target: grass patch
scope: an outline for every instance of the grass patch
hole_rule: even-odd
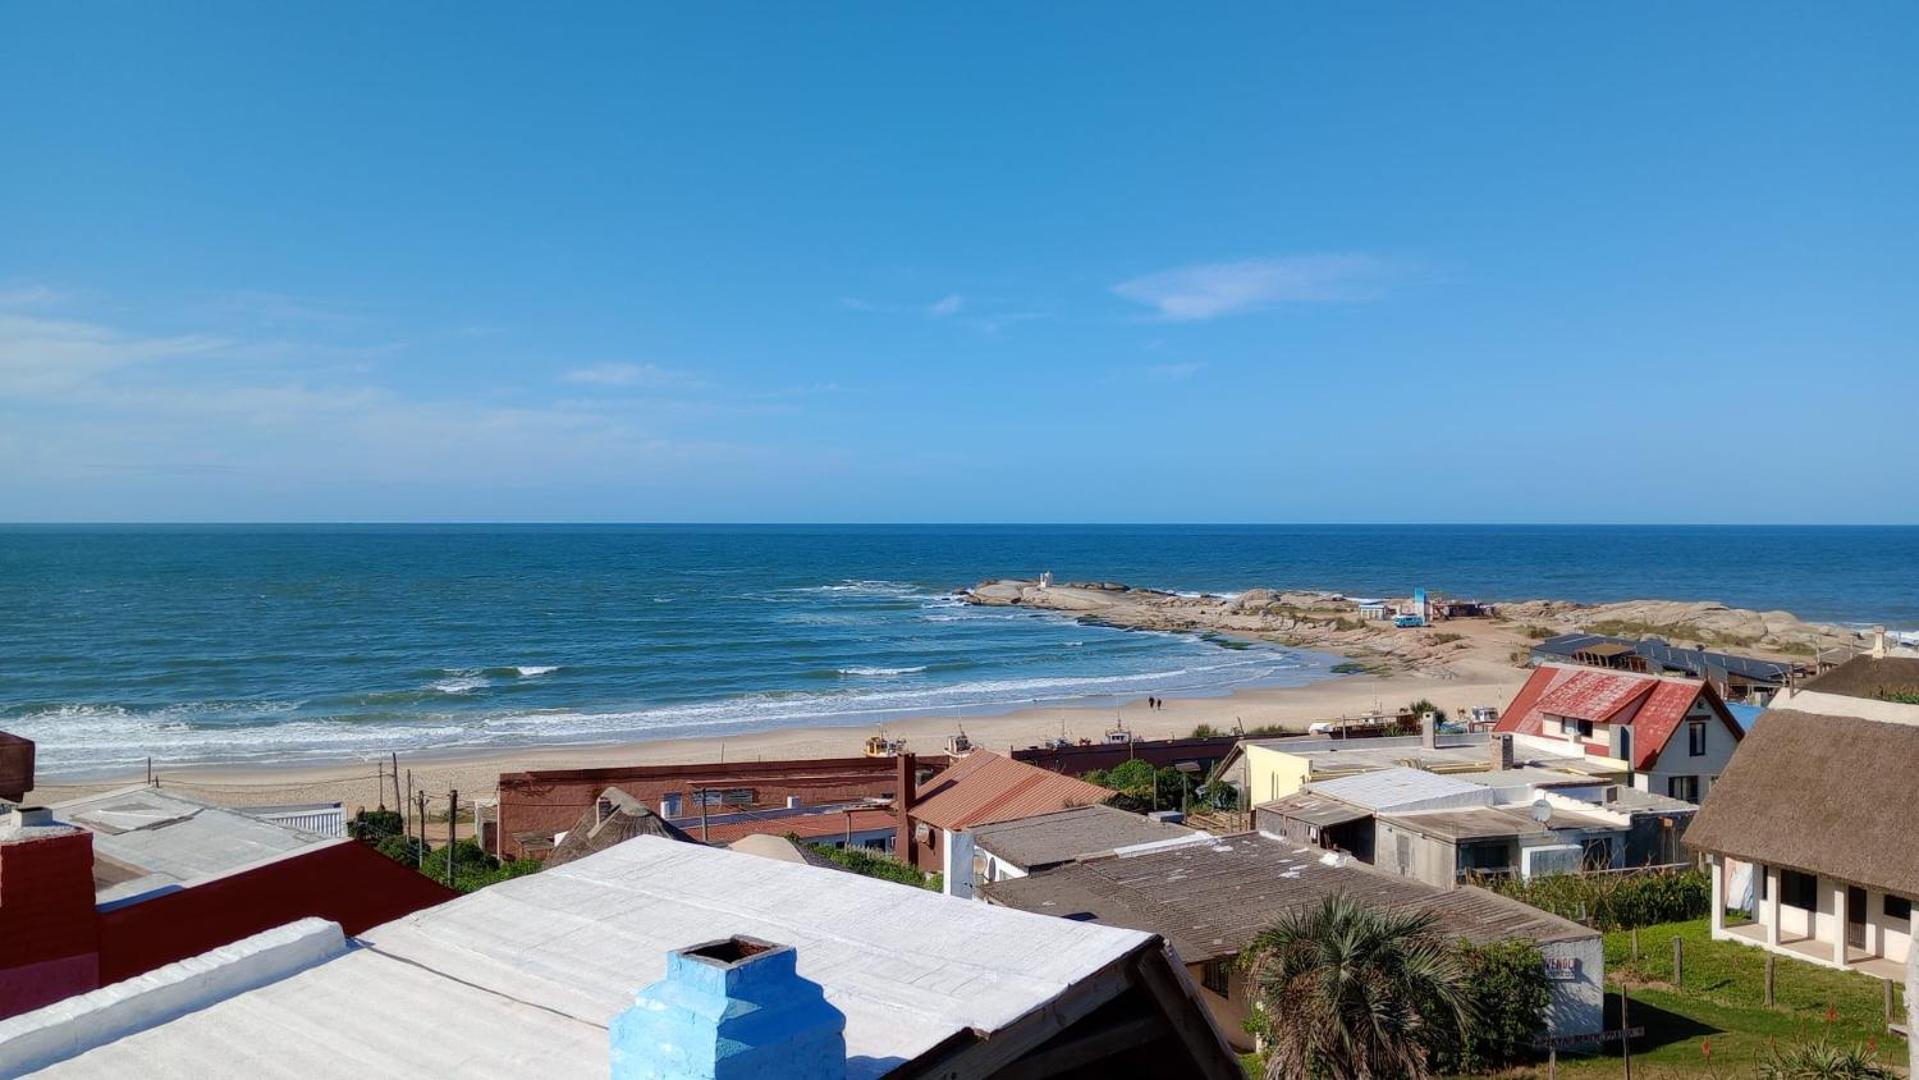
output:
[[[1361,662],[1348,660],[1333,665],[1329,670],[1334,674],[1344,675],[1351,674],[1369,674],[1376,670],[1371,666]]]
[[[1608,1028],[1618,1026],[1617,982],[1623,978],[1631,984],[1630,1023],[1647,1028],[1647,1035],[1634,1043],[1633,1064],[1648,1067],[1647,1075],[1753,1076],[1775,1041],[1782,1047],[1824,1038],[1841,1045],[1865,1044],[1882,1063],[1904,1064],[1907,1044],[1886,1030],[1882,981],[1864,974],[1834,971],[1782,956],[1776,962],[1775,1006],[1763,1005],[1764,950],[1749,945],[1711,941],[1707,919],[1647,926],[1639,931],[1641,957],[1632,959],[1630,931],[1617,931],[1604,936],[1608,979]],[[1561,1059],[1560,1071],[1567,1076],[1614,1077],[1621,1072],[1617,1045],[1602,1054]],[[1673,986],[1672,938],[1684,941],[1684,985]],[[1710,1060],[1701,1048],[1710,1041]]]
[[[1435,644],[1446,644],[1464,640],[1465,635],[1451,632],[1436,632],[1429,635],[1429,639]]]
[[[1556,636],[1558,632],[1551,628],[1533,624],[1526,624],[1521,629],[1526,637],[1533,640],[1544,640]]]

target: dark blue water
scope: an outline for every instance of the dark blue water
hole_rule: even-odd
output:
[[[126,768],[151,755],[160,761],[285,760],[424,748],[642,738],[831,723],[868,723],[901,713],[960,712],[1151,693],[1178,695],[1323,677],[1325,661],[1276,649],[1231,650],[1192,636],[1115,631],[1030,612],[962,607],[945,594],[982,578],[1053,573],[1061,580],[1104,579],[1183,590],[1232,591],[1260,585],[1403,594],[1418,586],[1495,599],[1712,599],[1818,619],[1919,628],[1919,528],[1397,527],[0,527],[0,725],[37,739],[47,773]]]

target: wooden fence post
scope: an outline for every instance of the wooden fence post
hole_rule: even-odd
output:
[[[447,862],[447,885],[451,888],[454,878],[454,862],[456,841],[458,793],[456,789],[450,789],[449,798]]]
[[[1676,936],[1672,939],[1673,955],[1673,982],[1676,987],[1683,987],[1683,939]]]

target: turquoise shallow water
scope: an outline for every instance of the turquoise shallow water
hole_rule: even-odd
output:
[[[1100,578],[1176,589],[1230,591],[1263,584],[1402,593],[1417,585],[1496,598],[1547,596],[1589,600],[1658,596],[1790,609],[1805,617],[1919,627],[1919,529],[1320,527],[59,527],[0,527],[0,725],[39,740],[43,772],[59,775],[133,767],[149,755],[163,762],[296,760],[435,748],[658,737],[834,723],[870,723],[904,713],[959,713],[1150,694],[1186,695],[1325,677],[1325,659],[1274,648],[1227,649],[1193,636],[1119,631],[1025,611],[963,607],[946,594],[980,578],[1053,572],[1062,580]]]

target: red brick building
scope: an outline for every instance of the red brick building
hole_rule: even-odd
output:
[[[125,979],[305,916],[330,919],[352,934],[453,898],[458,894],[357,842],[305,833],[227,809],[144,789],[128,789],[49,809],[12,810],[0,817],[0,1018]]]
[[[688,831],[699,819],[703,802],[711,816],[786,807],[792,798],[808,805],[895,798],[898,792],[895,757],[858,757],[850,758],[685,764],[513,772],[500,775],[497,827],[489,823],[481,839],[505,858],[541,858],[551,849],[554,836],[570,828],[607,788],[616,787]],[[919,759],[927,771],[943,767],[949,759],[942,755]]]

